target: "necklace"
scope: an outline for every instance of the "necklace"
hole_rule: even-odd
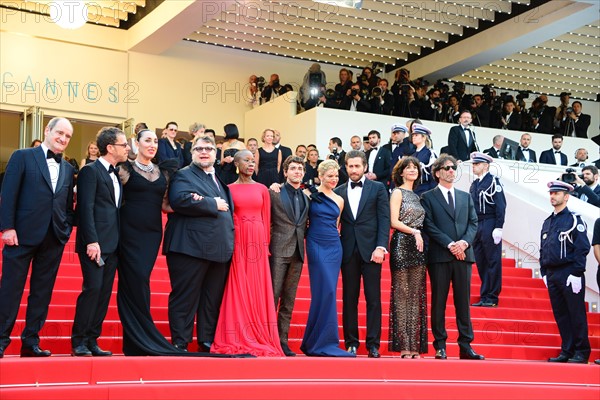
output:
[[[150,164],[146,165],[145,165],[141,163],[136,159],[137,160],[134,160],[136,166],[142,171],[147,173],[151,173],[154,169],[154,166],[151,161]]]

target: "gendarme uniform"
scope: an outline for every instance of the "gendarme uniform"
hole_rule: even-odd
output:
[[[541,274],[547,284],[554,317],[558,326],[562,342],[560,356],[549,361],[557,362],[587,362],[591,351],[588,332],[585,303],[585,281],[586,257],[590,249],[590,243],[587,236],[586,226],[579,215],[570,211],[565,207],[561,212],[551,215],[544,221],[541,232],[540,257]],[[549,192],[563,191],[568,193],[573,191],[573,187],[566,183],[559,181],[548,182]],[[574,293],[575,282],[580,282],[582,288],[578,293]]]
[[[477,267],[481,282],[480,293],[480,301],[474,305],[492,307],[497,306],[502,282],[502,255],[501,232],[505,219],[506,201],[503,188],[497,176],[488,172],[471,184],[470,193],[474,203],[478,219],[478,226],[477,233],[473,242],[473,248]],[[475,151],[470,158],[473,163],[490,163],[494,160],[489,155]],[[495,244],[493,234],[495,229],[500,241]]]

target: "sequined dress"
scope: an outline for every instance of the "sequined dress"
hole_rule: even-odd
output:
[[[417,251],[415,236],[394,230],[390,245],[390,264],[392,280],[390,308],[390,331],[389,350],[393,352],[403,351],[423,354],[427,352],[426,264],[425,253]],[[419,201],[419,196],[412,191],[401,188],[396,188],[402,192],[402,201],[398,219],[409,227],[416,229],[422,229],[425,212]]]

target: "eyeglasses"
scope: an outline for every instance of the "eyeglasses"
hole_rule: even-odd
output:
[[[457,170],[457,166],[453,165],[449,166],[445,166],[440,169],[447,171],[451,170],[451,169],[456,171]]]
[[[114,143],[111,145],[116,146],[126,147],[130,145],[127,143]]]
[[[209,147],[196,146],[198,147],[195,147],[191,150],[198,152],[206,152],[208,153],[216,149],[213,147],[207,146]]]

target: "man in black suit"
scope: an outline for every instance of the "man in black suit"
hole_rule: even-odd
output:
[[[328,159],[332,159],[336,161],[340,167],[339,172],[339,179],[338,186],[348,181],[348,177],[345,166],[345,161],[346,153],[342,147],[342,140],[338,137],[332,137],[329,142],[328,148],[330,152]]]
[[[16,320],[28,273],[31,265],[31,276],[25,327],[21,334],[21,357],[46,357],[51,355],[50,351],[42,350],[39,345],[39,333],[45,322],[54,285],[64,247],[70,236],[74,219],[73,204],[73,184],[74,168],[62,158],[62,154],[68,145],[74,129],[68,119],[57,117],[50,120],[44,131],[45,140],[39,147],[16,150],[8,161],[0,199],[0,229],[3,243],[2,274],[0,285],[0,359],[10,342],[10,335]]]
[[[471,126],[472,118],[471,112],[467,110],[463,110],[460,115],[459,122],[460,124],[451,128],[448,137],[448,141],[447,152],[458,160],[461,161],[465,161],[469,160],[471,152],[479,151],[474,132]]]
[[[472,246],[477,230],[477,217],[473,201],[469,194],[454,188],[453,183],[456,177],[457,161],[453,156],[441,155],[432,165],[432,174],[438,183],[437,187],[424,193],[420,199],[425,211],[424,229],[429,237],[428,259],[429,263],[428,268],[431,284],[432,297],[431,312],[431,325],[434,338],[433,346],[436,350],[435,359],[447,359],[446,346],[447,334],[445,326],[445,313],[450,284],[452,283],[457,325],[459,333],[458,341],[461,359],[485,359],[482,355],[475,353],[470,344],[474,338],[470,315],[470,289],[472,264],[475,260]]]
[[[493,158],[503,158],[501,154],[502,145],[505,138],[501,135],[497,135],[493,137],[493,146],[489,148],[484,150],[483,152]]]
[[[562,153],[561,149],[563,142],[563,135],[556,134],[552,136],[552,149],[546,150],[541,153],[539,161],[541,163],[548,164],[561,165],[566,166],[568,162],[566,154]]]
[[[112,352],[102,350],[98,345],[97,340],[101,333],[103,322],[107,312],[118,262],[119,224],[119,210],[122,198],[122,186],[119,179],[116,164],[127,161],[129,146],[125,134],[116,127],[105,127],[100,130],[96,138],[100,156],[97,160],[81,169],[78,175],[77,184],[77,225],[76,250],[81,265],[83,280],[82,291],[77,300],[71,338],[72,356],[110,356]]]
[[[391,173],[391,163],[392,153],[384,146],[380,146],[380,132],[373,130],[368,133],[370,149],[366,154],[368,167],[367,172],[365,175],[367,179],[382,182],[387,189],[389,186],[389,181]]]
[[[554,127],[554,119],[556,112],[556,107],[548,107],[547,105],[548,99],[546,95],[541,95],[533,101],[530,113],[533,115],[531,123],[532,131],[540,133],[552,134]]]
[[[563,118],[560,125],[559,131],[565,135],[582,138],[587,138],[587,130],[591,123],[591,116],[582,113],[582,103],[576,100],[572,105],[572,112],[566,114]]]
[[[531,141],[531,135],[527,133],[522,133],[520,140],[520,145],[516,152],[515,160],[519,161],[536,163],[537,159],[536,154],[534,150],[529,148]]]
[[[587,149],[583,148],[578,148],[580,149],[577,149],[574,155],[575,159],[575,163],[574,163],[569,166],[582,168],[588,164],[587,161],[589,157],[588,158],[588,153]]]
[[[200,303],[202,306],[197,324],[199,348],[204,351],[209,351],[213,341],[224,289],[233,252],[234,237],[233,216],[233,204],[228,187],[215,175],[216,144],[209,136],[195,138],[192,148],[192,163],[175,173],[171,179],[169,190],[169,200],[174,212],[170,214],[166,227],[162,253],[166,255],[172,289],[169,298],[169,320],[172,344],[181,349],[187,349],[188,343],[192,341],[194,317]],[[214,241],[206,241],[207,235],[218,239]]]
[[[349,353],[355,354],[359,345],[358,324],[358,303],[362,276],[366,302],[367,325],[366,334],[366,345],[369,357],[376,358],[381,357],[379,352],[381,332],[381,265],[384,260],[389,241],[390,217],[388,194],[384,185],[377,181],[369,180],[364,176],[367,166],[367,160],[364,152],[353,150],[347,153],[345,162],[350,181],[336,188],[335,192],[343,198],[345,205],[341,215],[341,239],[343,250],[342,264],[343,304],[343,326],[345,345]]]
[[[298,285],[302,270],[304,258],[304,240],[308,217],[309,201],[306,195],[302,192],[301,185],[304,174],[304,162],[302,158],[294,156],[285,160],[282,169],[286,177],[286,182],[277,193],[270,189],[271,207],[271,218],[270,265],[275,305],[278,315],[278,330],[282,349],[287,357],[296,355],[288,346],[288,333]]]

